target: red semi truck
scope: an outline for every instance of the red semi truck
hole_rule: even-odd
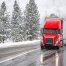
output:
[[[41,29],[42,34],[41,47],[41,49],[45,48],[52,47],[54,48],[55,46],[58,50],[59,48],[59,47],[63,46],[63,19],[59,18],[50,18],[45,20],[45,24],[43,26],[42,31]]]

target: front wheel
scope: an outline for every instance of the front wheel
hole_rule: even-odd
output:
[[[45,49],[44,48],[44,46],[41,46],[41,50]]]
[[[55,48],[59,50],[59,46],[55,46],[57,47]]]
[[[63,47],[63,39],[61,42],[61,47]]]

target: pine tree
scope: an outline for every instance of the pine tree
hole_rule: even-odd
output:
[[[7,14],[6,5],[4,1],[1,6],[0,13],[0,42],[4,42],[8,37],[9,33],[9,29],[8,31],[9,27],[9,15]]]
[[[18,5],[16,0],[15,0],[14,4],[13,8],[14,6],[14,9],[12,13],[12,17],[11,26],[11,37],[14,42],[22,41],[23,39],[23,32],[22,28],[23,30],[22,26],[23,28],[22,24],[22,20],[21,11],[19,5]]]
[[[26,27],[25,34],[26,32],[26,36],[28,40],[32,40],[38,38],[39,30],[39,15],[37,5],[36,5],[34,0],[30,0],[29,3],[28,5],[27,3],[25,14]]]

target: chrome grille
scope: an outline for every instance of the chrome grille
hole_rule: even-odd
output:
[[[46,38],[46,44],[53,44],[53,38]]]

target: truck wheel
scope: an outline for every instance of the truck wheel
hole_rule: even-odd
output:
[[[56,46],[56,49],[59,50],[59,48],[60,47]]]
[[[43,48],[45,47],[41,46],[41,50],[45,49]]]
[[[63,47],[63,39],[61,42],[61,47]]]

